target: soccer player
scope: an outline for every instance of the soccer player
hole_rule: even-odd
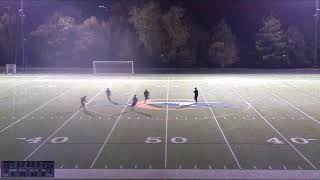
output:
[[[194,98],[196,105],[198,101],[198,92],[197,88],[195,88],[194,93]]]
[[[86,112],[86,105],[87,101],[86,100],[86,96],[85,96],[80,99],[81,103],[81,105],[79,109],[79,110],[83,108]]]
[[[111,92],[109,88],[107,88],[106,92],[105,92],[107,96],[109,101],[111,101],[110,96],[111,96]]]
[[[137,105],[138,99],[136,95],[135,95],[134,95],[131,106],[132,108],[135,107],[136,103]]]
[[[145,102],[144,102],[145,104],[148,99],[149,99],[150,93],[147,89],[144,91]]]

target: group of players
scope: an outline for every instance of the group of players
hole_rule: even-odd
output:
[[[85,109],[83,110],[87,111],[87,105],[86,107],[87,102],[86,100],[86,96],[85,96],[80,99],[81,105],[79,109],[79,110],[81,109]],[[150,92],[146,89],[143,94],[145,99],[144,103],[148,102],[147,101],[150,97]],[[134,95],[134,97],[132,99],[131,107],[134,108],[138,102],[138,99],[136,95]],[[105,90],[105,94],[106,94],[109,101],[112,102],[111,97],[111,91],[108,87],[106,91]],[[196,87],[194,91],[193,90],[194,95],[194,99],[196,104],[198,103],[198,91]]]

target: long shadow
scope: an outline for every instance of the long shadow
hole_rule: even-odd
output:
[[[92,116],[90,117],[95,117],[95,115],[91,112],[90,112],[87,110],[82,110],[82,112],[83,112],[87,115]]]
[[[118,103],[113,101],[109,101],[114,105],[121,105]]]
[[[162,108],[164,106],[153,104],[147,104],[150,106],[158,108]]]
[[[141,112],[134,109],[132,109],[129,111],[134,112],[140,115],[145,116],[149,118],[152,118],[152,115],[147,113]]]
[[[133,112],[140,115],[150,118],[152,118],[152,115],[150,114],[135,110],[134,108],[129,109],[131,110],[125,111],[121,113],[112,114],[111,116],[104,116],[106,117],[117,118],[121,115],[127,114],[131,112]],[[88,115],[92,117],[96,117],[94,116],[100,113],[98,113],[89,111],[85,109],[84,109],[81,111]],[[113,101],[109,98],[108,97],[109,102],[115,105],[122,105],[118,103]]]
[[[129,111],[124,111],[126,112],[114,114],[109,117],[114,118],[116,118],[120,116],[121,115],[123,115],[133,112],[140,115],[150,118],[152,118],[152,115],[147,113],[141,112],[134,109],[130,109]]]
[[[114,105],[121,105],[119,103],[115,102],[109,97],[108,98],[109,102],[113,104]]]
[[[180,106],[176,109],[183,109],[191,106],[196,104],[197,103],[193,103],[191,104]]]

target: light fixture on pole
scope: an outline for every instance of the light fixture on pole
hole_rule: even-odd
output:
[[[105,10],[107,13],[110,9],[110,7],[102,5],[99,5],[98,7]]]
[[[99,8],[103,8],[106,9],[108,7],[100,5],[99,4]]]
[[[19,17],[20,15],[21,23],[20,25],[21,29],[21,46],[22,52],[21,56],[22,60],[22,64],[23,66],[26,66],[25,58],[25,41],[24,24],[24,19],[26,15],[24,13],[24,0],[22,0],[20,1],[20,5],[21,5],[19,10],[18,11]],[[25,69],[26,71],[26,67],[25,67]]]
[[[320,12],[319,5],[319,1],[317,0],[315,0],[316,6],[316,12],[314,16],[315,18],[315,37],[314,41],[315,41],[314,53],[314,57],[313,66],[316,67],[318,66],[318,24]]]

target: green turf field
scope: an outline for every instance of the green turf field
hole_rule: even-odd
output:
[[[216,75],[156,75],[114,76],[109,77],[85,75],[73,76],[52,75],[0,76],[0,160],[55,160],[57,169],[66,170],[89,170],[108,169],[130,172],[140,173],[167,170],[175,170],[175,176],[186,180],[188,172],[183,170],[199,170],[192,173],[210,170],[221,170],[221,173],[230,172],[241,169],[256,172],[263,169],[272,172],[294,170],[299,171],[320,169],[320,82],[320,75],[314,74],[286,74],[270,75],[266,74],[232,75],[214,74]],[[80,106],[80,97],[87,95],[88,112],[78,110]],[[144,105],[143,92],[146,88],[151,92],[151,99]],[[199,89],[199,103],[194,105],[193,98],[194,86]],[[134,109],[130,107],[131,99],[135,93],[140,101]],[[112,90],[111,103],[107,98],[104,91],[108,88]]]

